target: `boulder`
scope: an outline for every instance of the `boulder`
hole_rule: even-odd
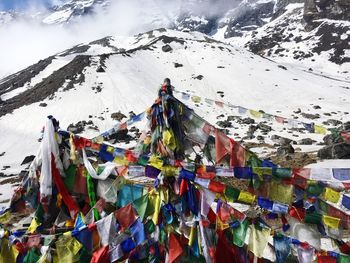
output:
[[[342,143],[339,143],[327,146],[322,148],[318,151],[317,156],[321,159],[350,159],[350,143],[344,142],[340,142]]]
[[[289,144],[285,144],[287,145],[283,145],[277,149],[277,155],[282,155],[293,154],[295,152],[293,146]]]
[[[169,52],[173,50],[169,44],[165,44],[167,45],[162,46],[162,51],[165,52]]]
[[[298,142],[299,145],[311,145],[317,141],[310,139],[312,138],[304,138],[299,141]]]

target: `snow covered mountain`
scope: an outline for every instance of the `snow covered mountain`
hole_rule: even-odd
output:
[[[122,116],[141,112],[151,105],[155,98],[160,84],[165,77],[170,77],[177,91],[174,95],[193,108],[208,121],[226,128],[230,136],[242,141],[247,146],[260,145],[258,153],[263,156],[276,151],[275,139],[281,136],[297,142],[306,138],[313,139],[312,145],[296,145],[300,150],[313,151],[321,147],[316,144],[322,142],[323,135],[311,134],[301,130],[301,133],[282,125],[262,120],[255,120],[239,115],[236,109],[226,105],[237,105],[303,121],[321,124],[332,119],[338,122],[329,122],[327,127],[332,127],[350,120],[349,95],[350,82],[335,80],[290,66],[286,67],[258,56],[241,48],[217,41],[199,33],[185,33],[171,30],[159,29],[132,37],[108,37],[90,43],[86,43],[52,56],[33,65],[0,81],[0,133],[2,137],[0,148],[1,173],[5,175],[17,174],[29,164],[20,165],[25,156],[35,155],[39,145],[40,131],[47,115],[54,115],[60,122],[60,126],[64,129],[69,128],[88,137],[95,136],[117,123],[112,113],[120,112]],[[133,127],[129,140],[122,142],[131,145],[141,127]],[[185,92],[200,99],[194,99],[177,92]],[[251,134],[252,124],[258,127]],[[216,100],[225,104],[211,102],[209,100]]]
[[[75,21],[80,18],[79,17],[105,11],[108,7],[110,3],[109,0],[73,0],[60,6],[56,6],[52,7],[51,13],[43,18],[42,22],[46,24],[50,24],[71,23]]]
[[[60,4],[52,6],[48,9],[42,7],[38,8],[34,8],[29,10],[16,10],[4,11],[0,12],[0,26],[5,26],[19,20],[24,21],[32,20],[38,22],[49,25],[56,24],[65,24],[77,22],[81,17],[89,15],[93,15],[102,12],[106,12],[110,4],[110,0],[70,0],[69,2],[65,1]]]

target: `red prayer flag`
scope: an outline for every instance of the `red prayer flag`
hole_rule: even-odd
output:
[[[344,140],[349,141],[350,141],[350,133],[345,131],[341,132],[341,135]]]
[[[215,131],[215,138],[216,156],[216,162],[217,164],[221,162],[226,156],[230,154],[231,150],[230,139],[222,132],[217,129]]]
[[[188,189],[188,185],[187,180],[183,179],[182,180],[180,185],[180,189],[179,194],[181,196],[188,191],[189,187]]]
[[[216,263],[226,263],[231,261],[229,260],[234,260],[235,256],[234,250],[232,245],[228,242],[223,232],[224,231],[219,231],[218,234],[218,238],[215,255]]]
[[[245,158],[245,154],[246,150],[238,143],[236,142],[232,139],[230,139],[231,150],[230,155],[231,153],[230,166],[235,167],[245,167],[246,162]]]
[[[318,256],[317,259],[318,263],[336,263],[336,258],[331,256]]]
[[[91,259],[90,263],[106,263],[110,262],[109,251],[109,245],[102,247],[94,252]]]
[[[216,193],[224,193],[226,186],[226,185],[222,183],[217,181],[211,180],[208,187],[209,189],[210,190]]]
[[[121,226],[122,226],[122,230],[123,229],[127,228],[134,223],[137,217],[133,207],[131,203],[128,204],[128,205],[117,210],[115,213],[116,218]]]
[[[183,252],[183,249],[180,242],[179,241],[176,237],[174,233],[171,233],[169,239],[169,263],[171,263],[175,261]]]
[[[58,191],[61,195],[64,202],[68,208],[70,212],[71,218],[75,218],[76,214],[79,212],[79,208],[72,197],[69,193],[65,186],[58,169],[57,169],[55,161],[55,157],[51,152],[51,161],[52,173],[53,179],[58,190]]]

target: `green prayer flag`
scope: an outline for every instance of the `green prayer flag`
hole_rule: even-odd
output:
[[[91,253],[83,246],[81,250],[80,249],[80,253],[79,262],[90,262],[92,257]]]
[[[35,248],[32,248],[32,249],[28,251],[24,259],[24,263],[35,263],[40,259],[40,255],[37,253]]]
[[[95,206],[96,202],[96,196],[94,186],[93,179],[89,173],[86,178],[87,180],[87,186],[88,194],[90,202],[90,206],[92,207]],[[96,221],[100,219],[100,216],[97,210],[94,207],[93,211],[94,213],[94,217]]]
[[[35,212],[34,218],[36,218],[36,220],[38,223],[42,223],[43,221],[44,211],[42,206],[42,202],[41,204],[40,202]]]
[[[325,213],[328,214],[328,209],[329,205],[324,201],[322,199],[318,199],[319,203],[320,212],[321,211]]]
[[[247,231],[248,227],[248,220],[244,220],[237,229],[233,229],[233,244],[239,247],[243,247],[246,236]]]
[[[226,197],[229,202],[235,202],[238,198],[240,191],[237,189],[230,186],[226,186],[225,191],[224,193]]]
[[[261,167],[262,163],[262,161],[254,154],[250,152],[248,152],[246,153],[247,165],[249,167]]]
[[[76,172],[77,168],[76,165],[73,164],[69,166],[67,170],[65,170],[66,178],[65,176],[64,183],[69,192],[71,192],[73,189],[75,181]]]
[[[317,184],[309,184],[307,190],[308,193],[314,196],[318,196],[323,192],[324,188],[324,187],[316,183]]]
[[[145,222],[144,228],[146,232],[146,233],[150,234],[154,232],[155,230],[155,225],[152,220],[149,220],[149,222],[148,220],[146,224]]]
[[[314,224],[321,224],[322,222],[322,214],[316,213],[317,212],[313,212],[311,213],[306,213],[306,215],[304,221],[305,223]]]
[[[133,206],[137,212],[141,219],[143,221],[145,217],[146,217],[150,214],[145,213],[147,212],[148,200],[148,194],[146,194],[137,199],[133,202]]]
[[[338,255],[337,259],[337,263],[350,263],[350,256],[344,255]]]
[[[274,168],[273,171],[273,176],[276,178],[282,179],[285,178],[291,178],[292,176],[292,170],[289,168]]]

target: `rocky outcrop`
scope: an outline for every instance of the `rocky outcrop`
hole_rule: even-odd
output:
[[[350,159],[350,143],[348,142],[340,142],[342,143],[338,143],[331,145],[327,146],[323,148],[318,151],[318,157],[321,159]]]

